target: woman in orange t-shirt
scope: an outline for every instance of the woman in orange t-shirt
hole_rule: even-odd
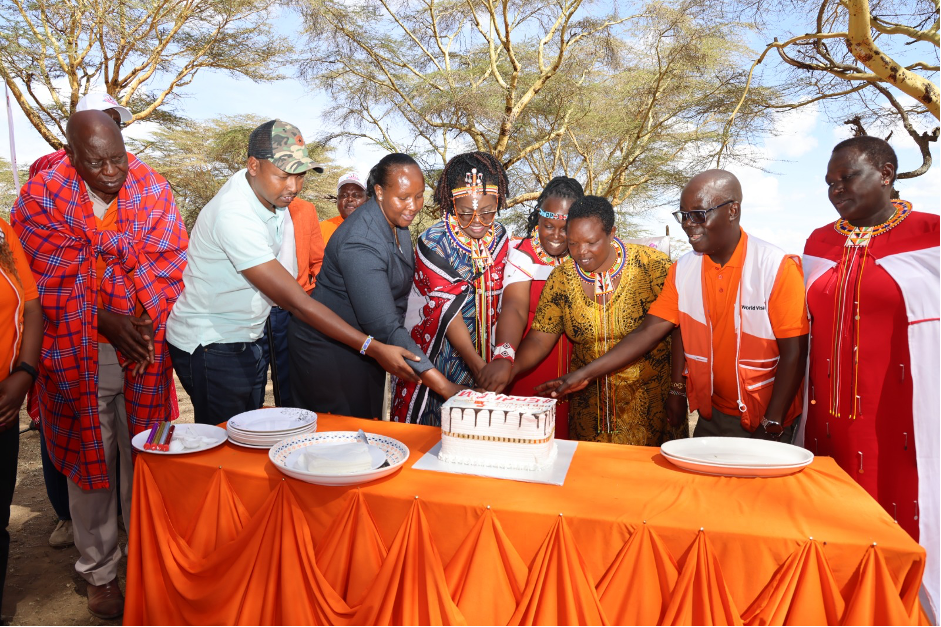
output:
[[[35,282],[18,239],[8,223],[0,217],[0,602],[4,585],[9,553],[10,538],[7,528],[16,478],[19,442],[18,415],[26,395],[35,380],[42,337],[42,315]]]

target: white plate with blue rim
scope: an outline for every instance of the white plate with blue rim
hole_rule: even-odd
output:
[[[269,450],[269,460],[285,475],[312,484],[330,486],[345,486],[356,485],[373,481],[397,472],[409,458],[409,448],[402,443],[390,437],[366,432],[371,460],[371,469],[351,473],[335,474],[314,473],[299,469],[294,466],[295,459],[308,448],[330,446],[355,443],[360,441],[357,431],[333,431],[298,435],[281,441]]]

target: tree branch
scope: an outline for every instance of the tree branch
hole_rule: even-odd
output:
[[[908,71],[886,54],[876,47],[871,35],[870,9],[868,0],[845,0],[849,15],[849,24],[847,42],[848,48],[853,56],[880,78],[892,84],[905,93],[925,105],[933,116],[937,119],[941,118],[941,105],[937,86],[923,77]]]

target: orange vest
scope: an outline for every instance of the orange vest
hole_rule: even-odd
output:
[[[800,264],[799,258],[788,255],[775,246],[749,235],[745,245],[743,268],[735,303],[734,322],[736,337],[736,363],[737,403],[743,428],[753,431],[758,427],[771,397],[779,356],[779,352],[767,308],[773,289],[787,258],[792,257]],[[711,418],[713,385],[712,325],[706,312],[703,290],[703,255],[691,252],[678,259],[675,274],[681,331],[686,359],[687,393],[691,410],[698,410],[702,417]],[[798,392],[786,415],[790,417],[800,413],[801,396]]]

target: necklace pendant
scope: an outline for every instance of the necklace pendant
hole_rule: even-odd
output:
[[[596,296],[608,294],[614,291],[613,283],[611,275],[609,272],[603,272],[596,275],[594,283],[594,292]]]
[[[846,247],[867,247],[872,237],[873,231],[872,227],[859,227],[854,229],[847,237],[845,244]]]
[[[487,246],[482,244],[479,240],[473,240],[471,244],[472,261],[477,271],[483,271],[489,268],[493,265],[493,259]]]

